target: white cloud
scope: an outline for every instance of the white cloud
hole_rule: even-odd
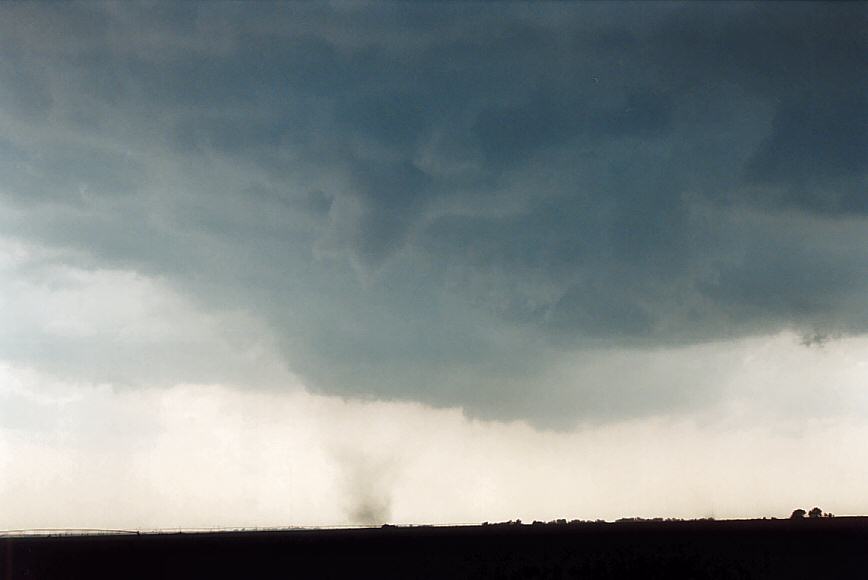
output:
[[[123,269],[88,269],[65,264],[38,247],[8,241],[4,243],[5,258],[0,264],[0,355],[5,359],[36,367],[65,378],[96,375],[100,380],[133,385],[175,384],[186,375],[201,380],[244,380],[245,384],[286,384],[294,381],[277,353],[268,326],[239,310],[205,311],[163,279]]]
[[[0,395],[4,400],[3,425],[0,429],[0,527],[107,527],[120,528],[333,525],[364,522],[447,523],[513,519],[612,518],[635,515],[693,517],[786,516],[793,507],[818,505],[837,513],[862,513],[868,509],[863,492],[868,480],[868,419],[853,417],[833,420],[780,418],[753,426],[726,412],[704,419],[649,418],[561,432],[539,431],[522,422],[486,422],[468,419],[457,409],[434,409],[417,404],[344,400],[298,391],[266,392],[215,385],[178,385],[165,389],[114,389],[108,385],[61,384],[34,371],[6,365],[0,368]],[[36,404],[41,423],[16,423],[8,418]]]

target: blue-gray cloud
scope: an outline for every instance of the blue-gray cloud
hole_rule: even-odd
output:
[[[266,322],[280,338],[287,364],[313,386],[332,392],[462,405],[476,413],[547,420],[556,415],[640,413],[653,407],[646,397],[613,410],[581,406],[583,385],[556,376],[558,361],[590,349],[671,346],[793,329],[803,333],[862,333],[868,330],[868,196],[866,188],[866,98],[864,5],[562,4],[535,7],[395,4],[377,6],[158,4],[158,10],[130,3],[118,5],[5,5],[0,34],[0,118],[6,128],[0,141],[0,201],[11,210],[0,222],[5,234],[73,251],[86,267],[118,267],[159,275],[211,308],[241,309]]]

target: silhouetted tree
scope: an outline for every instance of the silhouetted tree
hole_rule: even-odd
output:
[[[820,518],[823,514],[822,510],[818,507],[814,507],[808,512],[808,516],[811,518]]]
[[[806,516],[806,511],[800,508],[793,511],[790,517],[790,519],[802,519]]]

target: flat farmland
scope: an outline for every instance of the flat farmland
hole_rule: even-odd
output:
[[[0,539],[3,578],[11,580],[60,578],[73,579],[122,578],[524,578],[553,579],[612,578],[718,578],[722,579],[763,578],[865,578],[868,570],[868,518],[839,517],[810,520],[658,521],[518,525],[508,524],[450,527],[402,527],[234,532],[110,534],[44,536],[8,536]]]

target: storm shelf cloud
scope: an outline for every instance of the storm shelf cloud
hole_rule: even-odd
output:
[[[584,385],[540,380],[547,367],[590,349],[667,347],[781,332],[859,334],[868,329],[868,229],[866,225],[866,105],[864,7],[816,5],[528,6],[477,7],[428,5],[357,7],[262,5],[250,10],[238,6],[36,5],[7,6],[3,35],[3,229],[6,235],[42,247],[68,249],[84,267],[125,269],[163,278],[211,309],[240,309],[270,327],[288,366],[323,391],[413,399],[522,416],[522,389],[548,389],[553,400]]]
[[[252,4],[128,3],[11,3],[0,8],[0,304],[0,356],[8,364],[75,381],[124,389],[208,383],[272,393],[300,384],[311,393],[462,409],[472,420],[525,421],[543,430],[703,412],[731,403],[734,377],[753,347],[786,337],[788,354],[825,352],[861,343],[868,329],[868,45],[865,4],[682,3],[482,4],[383,3]],[[800,415],[846,413],[851,400],[773,381],[772,395],[754,403]],[[386,503],[362,498],[351,509],[365,517],[388,510]],[[807,410],[775,399],[804,397],[816,403]],[[350,480],[370,467],[347,467]]]

